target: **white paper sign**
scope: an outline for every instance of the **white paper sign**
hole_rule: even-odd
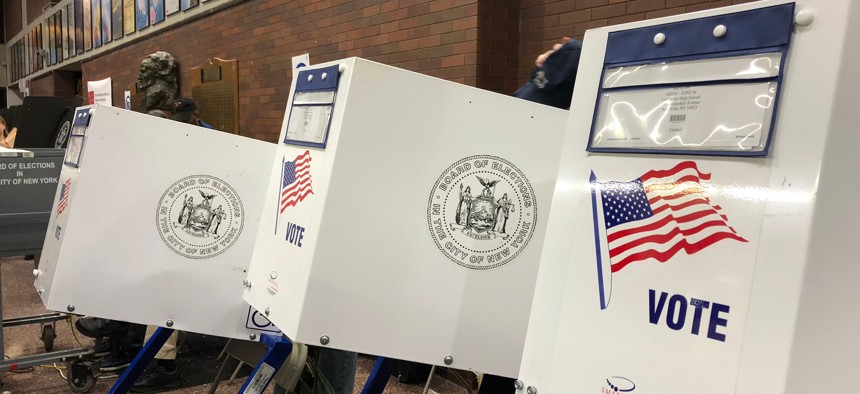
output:
[[[309,54],[306,53],[301,55],[295,56],[292,57],[292,67],[294,70],[299,68],[308,66],[310,65]]]
[[[331,117],[333,106],[329,105],[323,105],[319,106],[293,106],[291,111],[289,123],[287,131],[287,139],[295,141],[300,141],[320,144],[324,141],[328,124]]]
[[[603,94],[600,101],[600,109],[595,123],[592,148],[679,150],[712,150],[757,151],[763,150],[769,129],[777,83],[772,81],[759,83],[727,84],[685,87],[666,87],[608,92]]]
[[[95,81],[87,81],[88,99],[88,104],[95,104],[112,105],[112,99],[111,78],[106,78],[106,79]]]

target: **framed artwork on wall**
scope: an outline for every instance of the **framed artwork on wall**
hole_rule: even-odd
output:
[[[137,32],[145,28],[149,25],[148,8],[148,0],[135,0],[135,25]]]
[[[154,25],[163,21],[165,17],[165,5],[163,0],[150,0],[149,14],[150,18],[150,25]]]
[[[192,8],[197,6],[199,4],[199,0],[180,0],[180,9],[184,11]]]

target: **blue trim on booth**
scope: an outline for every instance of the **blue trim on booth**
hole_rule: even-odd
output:
[[[285,133],[283,143],[285,144],[305,147],[326,148],[330,129],[333,117],[334,105],[336,100],[339,83],[339,65],[334,65],[322,68],[310,69],[305,69],[298,71],[295,90],[293,94],[293,101],[289,109],[289,113],[285,127],[289,128],[293,107],[310,106],[327,106],[332,107],[332,113],[328,120],[322,143],[318,143],[289,139]],[[309,92],[323,92],[329,91],[334,93],[331,103],[295,104],[295,97],[296,93]],[[327,74],[325,79],[322,78],[323,74]],[[313,77],[309,80],[309,76]]]
[[[311,69],[299,69],[296,84],[296,92],[323,91],[336,91],[338,86],[339,65],[334,65],[326,67]],[[325,79],[321,78],[324,73],[327,74]]]
[[[383,357],[378,357],[370,374],[360,394],[382,394],[392,373],[393,372],[397,362],[396,360]]]
[[[790,3],[765,8],[686,21],[609,33],[603,69],[600,76],[600,85],[596,96],[590,131],[585,151],[599,153],[621,153],[745,157],[766,157],[769,153],[778,112],[786,61],[792,33],[795,4]],[[770,125],[763,149],[759,151],[692,150],[678,149],[674,150],[631,148],[593,148],[592,143],[600,107],[600,99],[604,92],[677,86],[696,86],[735,83],[757,83],[767,81],[777,81]],[[752,79],[722,80],[687,83],[657,84],[604,89],[603,82],[607,69],[614,67],[694,60],[711,59],[774,52],[782,52],[779,73],[776,77]],[[719,24],[727,25],[729,31],[742,36],[746,35],[751,37],[732,38],[731,32],[722,38],[713,37],[712,28]],[[653,44],[653,36],[660,32],[667,35],[666,43],[660,46]],[[671,45],[668,32],[674,36],[687,37]],[[706,31],[703,26],[710,26]]]
[[[173,334],[174,330],[169,328],[159,327],[145,344],[109,391],[110,394],[123,394],[128,392],[143,371],[162,347],[169,337]]]
[[[605,63],[617,63],[698,55],[703,54],[736,51],[788,45],[793,25],[795,4],[791,3],[753,10],[641,28],[609,33]],[[727,34],[721,38],[714,37],[713,30],[716,25],[723,25],[727,27]],[[662,45],[654,44],[653,39],[657,33],[663,33],[667,38]]]
[[[237,393],[241,394],[246,393],[248,386],[257,380],[254,393],[263,393],[285,361],[289,358],[293,348],[293,343],[283,335],[279,334],[261,334],[260,343],[264,344],[268,349],[266,354],[260,362],[256,365],[254,370]],[[260,369],[264,364],[274,369],[269,376],[262,375],[258,376]]]

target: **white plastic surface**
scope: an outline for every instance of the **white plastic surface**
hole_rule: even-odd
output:
[[[539,258],[560,153],[559,146],[568,112],[359,59],[347,59],[340,62],[313,66],[303,71],[338,64],[343,68],[326,149],[280,144],[268,188],[258,240],[248,277],[252,284],[244,298],[258,309],[270,308],[270,319],[293,340],[318,345],[322,336],[329,336],[331,347],[439,365],[450,354],[453,367],[515,377],[519,366]],[[462,184],[469,187],[476,203],[485,190],[497,201],[513,201],[506,234],[486,231],[476,235],[454,221]],[[310,157],[310,174],[313,193],[279,215],[278,200],[283,164],[307,153]],[[523,195],[524,177],[533,190]],[[478,177],[492,185],[485,189]],[[467,233],[486,239],[468,238]]]
[[[533,386],[543,394],[628,392],[635,383],[634,393],[816,393],[843,391],[860,364],[860,316],[851,305],[860,295],[860,267],[857,263],[860,208],[854,203],[860,195],[856,149],[859,143],[855,127],[860,121],[856,105],[860,88],[852,76],[860,66],[860,51],[854,41],[860,31],[860,5],[853,1],[797,0],[797,11],[815,15],[815,23],[795,31],[788,56],[773,143],[768,158],[718,158],[686,156],[588,154],[582,149],[589,136],[608,32],[612,32],[787,3],[783,1],[762,1],[715,10],[587,31],[549,224],[520,376],[526,387]],[[705,195],[720,208],[729,223],[746,242],[725,239],[695,253],[679,253],[666,262],[638,261],[610,275],[611,297],[605,309],[600,308],[596,239],[605,242],[605,234],[595,235],[595,216],[600,230],[603,218],[593,213],[591,171],[599,181],[630,181],[651,170],[665,170],[683,161],[692,161],[712,178],[703,182]],[[674,295],[710,301],[696,334],[695,310],[688,306],[686,324],[677,331],[668,327],[665,308],[656,322],[649,321],[662,292],[667,292],[666,307]],[[731,306],[730,311],[717,314],[728,322],[712,326],[726,337],[723,342],[709,337],[714,302]],[[678,297],[673,323],[680,320]],[[604,245],[600,250],[604,262],[608,260]]]
[[[247,340],[251,334],[274,330],[263,317],[254,314],[241,299],[242,287],[259,220],[264,189],[258,175],[269,170],[274,149],[272,144],[107,106],[95,105],[86,135],[79,168],[62,167],[60,185],[68,183],[67,206],[58,210],[63,187],[58,187],[35,285],[48,309],[64,312],[73,304],[75,313],[137,323],[163,326],[172,319],[174,329]],[[183,202],[191,198],[194,206],[191,211],[182,211]],[[184,189],[174,189],[180,180],[195,181]],[[220,224],[214,217],[216,212],[223,212]]]

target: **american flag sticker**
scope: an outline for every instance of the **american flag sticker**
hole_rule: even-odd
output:
[[[723,240],[747,242],[730,224],[721,207],[712,203],[706,195],[703,181],[711,180],[711,174],[701,172],[694,161],[685,161],[668,170],[651,170],[631,182],[599,182],[593,171],[590,177],[601,310],[607,308],[611,292],[611,276],[633,264],[666,263],[681,251],[691,256]],[[602,260],[608,254],[609,262]]]
[[[307,149],[304,153],[298,156],[293,161],[286,161],[286,157],[282,159],[281,185],[279,191],[278,217],[276,220],[275,233],[277,233],[277,227],[280,216],[289,208],[297,205],[310,195],[313,194],[312,182],[310,173],[312,157]]]
[[[68,179],[65,183],[61,185],[61,193],[57,208],[57,215],[62,214],[68,204],[68,198],[70,190],[71,180],[72,179]]]

